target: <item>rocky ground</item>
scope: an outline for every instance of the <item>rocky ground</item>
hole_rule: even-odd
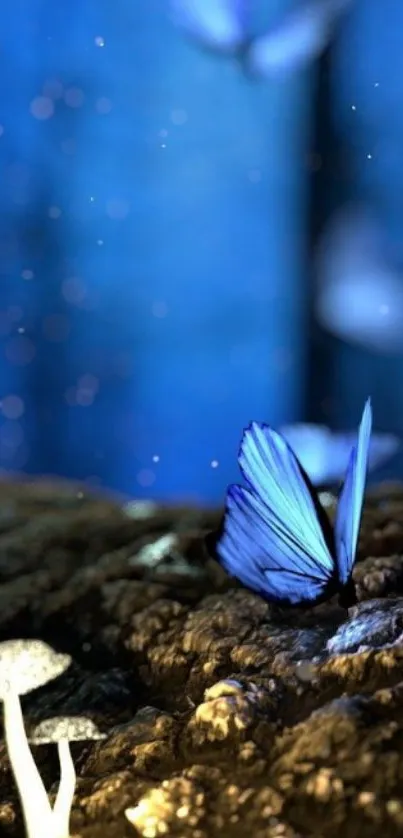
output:
[[[403,487],[382,487],[368,497],[362,529],[359,560],[354,571],[360,603],[347,614],[332,602],[307,611],[275,608],[233,583],[203,551],[202,535],[219,521],[217,513],[185,509],[172,510],[145,505],[125,509],[122,505],[62,484],[15,485],[0,485],[0,639],[35,637],[72,656],[72,666],[60,677],[22,700],[27,729],[54,715],[79,715],[92,719],[107,736],[104,740],[71,746],[79,777],[72,815],[72,834],[81,838],[179,837],[184,838],[360,838],[386,838],[403,834]],[[24,836],[20,809],[3,741],[0,745],[0,833],[8,838]],[[35,758],[51,796],[57,787],[58,763],[55,745],[33,746]],[[132,808],[131,824],[123,813]]]

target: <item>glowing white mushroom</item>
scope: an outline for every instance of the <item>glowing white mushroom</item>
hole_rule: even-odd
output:
[[[67,669],[71,662],[70,655],[59,654],[41,640],[25,640],[19,639],[0,642],[0,698],[3,702],[5,739],[9,758],[21,801],[26,830],[27,838],[56,838],[53,822],[53,814],[45,788],[34,760],[27,740],[20,701],[20,697],[58,677]]]
[[[76,780],[76,774],[70,750],[69,741],[83,741],[105,739],[106,735],[101,733],[93,722],[85,717],[65,717],[59,716],[44,721],[35,728],[30,737],[30,741],[35,745],[50,744],[57,744],[60,768],[60,782],[53,810],[53,829],[55,838],[68,838],[70,814],[74,795]]]

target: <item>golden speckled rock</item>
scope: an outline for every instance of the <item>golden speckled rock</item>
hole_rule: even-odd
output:
[[[279,609],[242,588],[205,554],[202,536],[219,523],[220,511],[166,508],[88,493],[88,489],[52,481],[0,484],[0,639],[35,637],[72,656],[72,666],[55,681],[23,700],[27,732],[53,716],[79,716],[91,719],[107,737],[101,741],[72,744],[78,780],[72,816],[73,834],[79,838],[124,838],[128,836],[197,838],[303,838],[393,838],[403,829],[403,486],[383,485],[368,493],[354,575],[359,602],[348,614],[332,602],[310,609]],[[0,747],[0,833],[8,838],[23,837],[21,814],[4,747]],[[48,789],[57,789],[58,770],[52,746],[42,745],[34,755]]]

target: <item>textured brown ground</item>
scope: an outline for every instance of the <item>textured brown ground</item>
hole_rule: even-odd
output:
[[[348,615],[331,603],[309,611],[275,609],[227,579],[219,567],[204,556],[200,535],[218,521],[216,513],[160,509],[140,520],[131,519],[118,504],[84,495],[75,488],[56,484],[25,486],[0,484],[0,640],[35,636],[72,655],[74,663],[62,677],[23,700],[27,728],[52,715],[85,715],[95,721],[108,739],[72,747],[79,778],[72,818],[72,832],[81,838],[106,838],[176,836],[183,838],[334,838],[386,838],[403,834],[403,488],[385,487],[369,497],[363,522],[359,561],[355,573],[360,602]],[[4,746],[0,741],[0,833],[11,838],[23,835],[20,812]],[[57,788],[58,769],[55,745],[33,749],[48,789]],[[172,533],[177,537],[159,542],[160,556],[143,549]],[[135,807],[135,828],[123,817],[126,807]]]

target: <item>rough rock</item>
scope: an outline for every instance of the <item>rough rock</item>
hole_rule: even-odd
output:
[[[347,613],[332,602],[307,610],[280,608],[267,604],[228,577],[204,552],[203,535],[219,522],[219,512],[155,507],[151,504],[125,506],[123,501],[88,494],[83,488],[50,482],[0,484],[0,640],[34,636],[73,656],[73,664],[61,677],[22,699],[27,732],[47,718],[64,715],[89,717],[107,737],[101,741],[71,744],[78,777],[71,827],[75,838],[157,838],[161,836],[187,838],[334,838],[386,838],[403,834],[403,486],[380,486],[367,497],[355,575],[359,603]],[[0,745],[0,833],[8,838],[20,838],[24,835],[19,804],[3,741]],[[31,746],[48,790],[55,795],[59,775],[55,745]]]

